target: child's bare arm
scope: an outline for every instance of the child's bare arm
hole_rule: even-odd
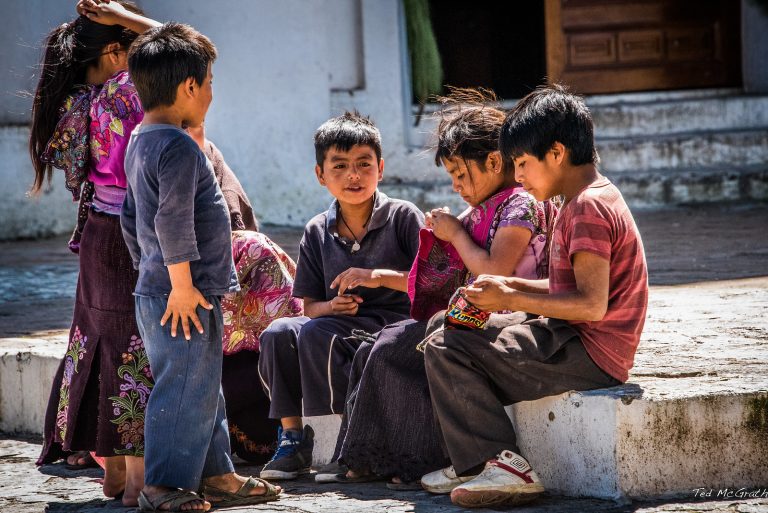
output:
[[[573,267],[576,281],[576,290],[572,292],[551,294],[531,293],[513,289],[506,284],[504,278],[499,276],[482,276],[466,289],[467,299],[479,308],[488,311],[510,310],[523,311],[548,317],[579,321],[599,321],[605,316],[608,304],[610,267],[608,259],[586,252],[574,253]]]
[[[303,297],[304,305],[304,314],[310,318],[333,315],[346,315],[353,316],[357,314],[359,305],[363,301],[361,297],[353,294],[338,295],[329,301],[322,301],[307,297]]]
[[[352,289],[360,286],[368,288],[373,288],[384,287],[403,292],[407,292],[407,284],[408,272],[385,269],[374,269],[351,268],[339,274],[329,286],[333,289],[338,288],[338,294],[343,295],[348,289]]]
[[[549,294],[549,279],[532,280],[515,277],[506,277],[503,282],[510,288],[523,292],[542,294]]]
[[[191,339],[189,320],[196,327],[199,333],[203,334],[203,328],[196,313],[196,309],[198,305],[209,310],[213,307],[193,284],[191,274],[189,262],[182,262],[166,266],[169,272],[172,288],[169,296],[166,310],[160,322],[162,327],[171,318],[171,336],[176,337],[176,329],[180,320],[186,341]]]
[[[497,230],[491,247],[490,252],[479,246],[474,242],[459,220],[442,209],[435,209],[430,214],[430,224],[436,237],[449,242],[455,247],[465,265],[473,275],[490,274],[494,275],[509,276],[513,274],[529,243],[532,236],[531,231],[525,227],[515,226],[505,226]]]
[[[140,34],[154,27],[162,25],[161,23],[136,13],[133,13],[117,2],[106,0],[79,0],[76,6],[77,13],[84,16],[95,22],[106,25],[121,25],[136,33]]]

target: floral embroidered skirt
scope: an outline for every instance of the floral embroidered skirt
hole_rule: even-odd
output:
[[[293,317],[303,314],[303,301],[291,295],[296,266],[292,259],[277,245],[262,233],[251,231],[234,231],[232,242],[233,258],[241,290],[237,293],[225,296],[222,300],[224,322],[222,387],[225,397],[232,452],[251,463],[262,464],[269,460],[276,449],[278,421],[268,418],[269,402],[258,377],[259,345],[261,334],[273,320],[283,317]]]
[[[82,235],[79,255],[80,265],[73,319],[66,353],[54,379],[46,415],[44,432],[45,440],[38,464],[53,462],[65,455],[67,451],[90,450],[101,456],[144,456],[144,412],[153,381],[146,352],[139,336],[135,318],[133,293],[138,273],[133,267],[120,227],[119,217],[90,211]]]

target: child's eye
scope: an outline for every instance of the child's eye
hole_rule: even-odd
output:
[[[459,180],[463,179],[465,175],[465,174],[461,173],[463,174],[460,174],[456,175],[456,179]]]

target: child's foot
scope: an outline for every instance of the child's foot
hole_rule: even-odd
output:
[[[79,451],[67,456],[65,465],[68,470],[78,470],[99,467],[88,451]]]
[[[423,489],[420,481],[405,481],[399,477],[395,476],[386,484],[386,487],[391,490],[402,491],[415,491]]]
[[[308,473],[312,462],[312,455],[314,440],[314,433],[311,427],[307,425],[302,432],[279,428],[279,435],[278,448],[270,461],[265,464],[259,476],[264,479],[282,480],[295,479],[299,474]]]
[[[134,507],[138,505],[138,496],[144,485],[144,475],[143,458],[137,457],[126,456],[126,474],[125,489],[122,500],[123,505],[129,507]]]
[[[355,470],[351,469],[344,474],[339,476],[339,482],[346,483],[363,483],[367,482],[378,481],[382,478],[366,469],[359,469]]]
[[[270,500],[276,500],[282,491],[281,487],[268,483],[262,479],[253,478],[241,476],[235,473],[230,473],[203,479],[203,489],[206,500],[216,507],[224,507],[253,504]]]
[[[113,457],[108,457],[104,458],[104,467],[103,492],[106,497],[115,498],[124,493],[126,486],[126,473],[125,458],[122,456],[117,456]]]
[[[211,504],[193,492],[171,488],[146,485],[139,495],[138,504],[141,511],[190,511],[195,512],[199,511],[206,512],[211,508]]]
[[[477,477],[477,475],[463,476],[458,476],[453,466],[451,466],[429,473],[423,476],[421,480],[422,487],[427,491],[434,494],[449,494],[456,487]]]
[[[454,488],[451,493],[451,501],[458,506],[467,507],[492,507],[506,505],[510,506],[524,504],[533,500],[543,493],[544,489],[538,477],[526,459],[510,450],[504,450],[497,457],[488,461],[483,471],[475,478]]]
[[[315,473],[314,479],[316,483],[323,483],[340,482],[339,475],[343,475],[347,473],[348,469],[347,465],[340,465],[338,461],[334,461],[323,466]]]

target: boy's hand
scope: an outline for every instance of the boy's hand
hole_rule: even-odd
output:
[[[110,25],[123,24],[125,18],[129,15],[129,11],[122,5],[117,2],[110,2],[110,0],[79,0],[77,4],[76,9],[79,14],[87,17],[92,21],[105,25]]]
[[[377,274],[377,270],[357,268],[350,268],[339,274],[333,281],[330,286],[331,289],[336,289],[338,286],[338,294],[343,296],[348,289],[353,289],[359,286],[370,288],[377,288],[381,286],[381,276]]]
[[[435,236],[440,239],[445,241],[450,242],[460,233],[464,230],[463,226],[457,218],[449,213],[445,207],[442,209],[434,209],[429,213],[430,223],[431,227]]]
[[[353,316],[357,314],[359,306],[363,301],[361,297],[353,294],[347,294],[334,297],[329,303],[332,315],[346,315]]]
[[[492,275],[480,275],[474,283],[465,289],[465,294],[468,300],[476,307],[488,312],[495,312],[505,310],[516,310],[511,304],[514,298],[515,290],[509,287],[506,283],[505,277]]]
[[[196,313],[196,309],[198,305],[208,310],[214,309],[213,307],[205,298],[198,289],[193,286],[188,288],[183,288],[173,287],[169,296],[166,310],[160,322],[163,327],[170,318],[171,320],[171,336],[175,338],[178,324],[180,319],[186,341],[191,339],[189,320],[190,319],[200,334],[203,334],[203,327]]]

